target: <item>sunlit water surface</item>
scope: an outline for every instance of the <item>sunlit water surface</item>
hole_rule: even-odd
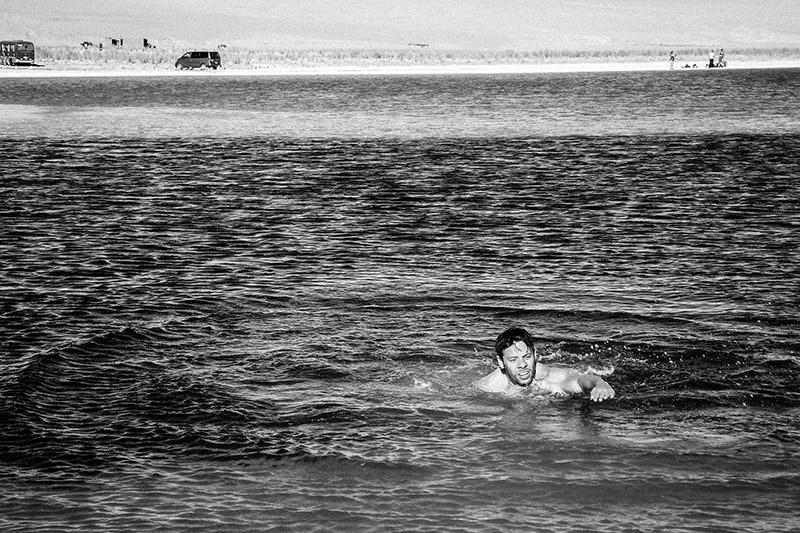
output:
[[[510,531],[788,531],[795,527],[800,490],[798,337],[800,96],[798,70],[466,76],[261,77],[0,79],[2,318],[0,325],[0,529],[10,531]],[[532,330],[546,361],[602,374],[617,391],[617,399],[596,406],[579,397],[498,397],[478,392],[469,384],[492,369],[492,339],[511,324]]]

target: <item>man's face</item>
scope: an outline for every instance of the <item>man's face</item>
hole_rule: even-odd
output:
[[[534,378],[535,370],[535,358],[533,349],[529,347],[522,341],[518,341],[501,352],[503,355],[500,364],[510,382],[519,386],[526,386],[531,384]]]

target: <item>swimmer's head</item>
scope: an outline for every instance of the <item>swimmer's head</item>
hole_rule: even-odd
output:
[[[527,331],[521,328],[511,328],[499,335],[495,343],[495,347],[497,355],[499,368],[511,383],[523,387],[530,385],[535,380],[537,361],[534,345],[534,339]]]
[[[495,343],[495,350],[498,358],[502,360],[504,350],[509,347],[520,341],[524,342],[532,351],[534,347],[534,340],[531,334],[526,330],[522,328],[509,328],[498,336]]]

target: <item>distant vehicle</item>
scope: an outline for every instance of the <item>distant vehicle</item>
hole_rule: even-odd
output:
[[[219,52],[215,51],[191,51],[186,53],[177,60],[175,64],[175,68],[183,70],[183,69],[206,68],[216,69],[221,66],[221,58]]]
[[[35,48],[33,43],[29,41],[17,40],[11,41],[0,41],[0,64],[10,66],[16,66],[21,65],[30,66],[34,64],[35,60]]]

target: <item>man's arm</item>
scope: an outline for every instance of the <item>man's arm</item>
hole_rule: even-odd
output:
[[[577,381],[584,392],[589,394],[592,401],[598,402],[615,397],[615,392],[606,381],[598,376],[591,374],[578,374]]]
[[[547,374],[545,379],[559,386],[564,392],[573,393],[584,393],[589,394],[591,400],[598,402],[615,397],[615,391],[601,377],[591,374],[581,374],[567,369],[555,367],[547,367]]]

